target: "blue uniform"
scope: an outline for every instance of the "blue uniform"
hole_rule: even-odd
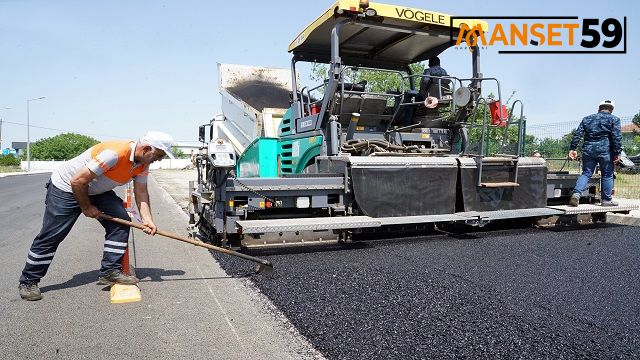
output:
[[[620,155],[622,148],[622,138],[620,120],[619,118],[606,111],[601,111],[583,118],[580,124],[574,134],[570,146],[570,150],[576,150],[579,142],[584,136],[584,142],[582,148],[582,173],[576,183],[573,193],[580,194],[586,190],[589,180],[593,174],[596,167],[599,163],[602,176],[601,183],[602,201],[611,201],[613,185],[613,175],[614,167],[613,158]]]
[[[614,156],[618,156],[622,150],[622,140],[620,119],[608,112],[600,112],[584,117],[575,132],[570,146],[570,150],[576,150],[579,143],[584,134],[584,142],[582,148],[583,155],[596,156],[612,153]]]
[[[429,94],[430,87],[435,84],[437,85],[438,83],[447,91],[450,87],[450,79],[443,79],[438,82],[438,80],[427,77],[423,77],[421,81],[419,93],[424,99],[429,95],[437,97],[439,94],[437,90],[433,90],[435,93]],[[428,68],[423,71],[423,76],[430,76],[441,77],[448,76],[446,70],[439,65],[435,65]]]

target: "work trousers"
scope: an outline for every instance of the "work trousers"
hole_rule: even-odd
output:
[[[595,170],[597,164],[600,166],[601,176],[601,199],[604,201],[612,201],[612,191],[614,183],[613,175],[614,171],[614,166],[612,154],[604,154],[592,156],[586,153],[583,153],[582,164],[582,175],[576,180],[576,185],[573,191],[574,194],[580,194],[587,189],[589,179],[591,178]]]
[[[38,282],[46,274],[58,247],[68,234],[82,212],[72,193],[63,191],[57,188],[49,181],[46,185],[47,190],[45,202],[46,207],[41,231],[34,239],[27,257],[26,263],[19,281],[21,283]],[[101,264],[100,275],[105,275],[116,269],[121,269],[121,261],[128,243],[129,227],[104,220],[99,220],[105,231],[105,237],[103,257]],[[89,196],[91,203],[103,213],[127,220],[131,220],[124,208],[122,199],[117,196],[113,190],[101,194]]]

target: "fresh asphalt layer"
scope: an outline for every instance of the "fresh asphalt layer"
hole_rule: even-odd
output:
[[[273,278],[257,277],[253,279],[258,287],[317,349],[330,359],[538,358],[627,358],[640,356],[640,228],[615,225],[599,225],[573,229],[516,229],[461,233],[446,233],[410,239],[374,241],[347,247],[329,246],[303,250],[299,249],[271,255],[264,251],[254,253],[273,262],[276,271]],[[244,264],[232,258],[215,256],[229,274],[244,272]]]
[[[264,251],[253,254],[270,259],[276,268],[274,278],[256,277],[252,279],[308,340],[328,358],[344,359],[467,358],[639,358],[639,294],[638,267],[640,263],[640,228],[614,225],[600,225],[574,229],[565,227],[552,230],[511,228],[507,230],[441,234],[409,239],[368,242],[345,248],[336,246],[283,250],[276,256]],[[184,209],[188,204],[188,181],[195,179],[195,171],[176,171],[164,170],[151,173]],[[217,257],[229,274],[246,274],[246,264],[233,258]],[[613,218],[621,224],[636,223],[640,217],[638,211],[632,211],[630,216],[608,214],[608,222]]]
[[[46,358],[159,358],[279,359],[320,357],[311,345],[331,359],[479,358],[640,358],[640,283],[637,269],[640,264],[640,228],[610,225],[555,230],[515,229],[460,233],[443,233],[416,238],[372,241],[347,247],[336,246],[257,252],[253,253],[274,262],[275,276],[232,277],[249,274],[250,265],[235,258],[216,255],[227,272],[223,272],[205,250],[165,239],[135,233],[137,273],[141,277],[142,303],[109,305],[107,288],[95,284],[101,254],[102,228],[91,219],[81,218],[58,252],[49,273],[41,283],[45,299],[31,303],[18,299],[17,280],[32,238],[40,227],[47,174],[0,178],[0,353],[3,359]],[[155,221],[163,229],[183,234],[187,218],[152,179],[150,184]]]
[[[104,230],[96,220],[81,216],[66,240],[59,247],[49,272],[40,284],[45,299],[29,303],[20,299],[17,289],[18,279],[33,238],[40,229],[44,207],[45,183],[50,174],[7,176],[0,179],[0,358],[5,359],[147,359],[293,359],[322,357],[257,290],[248,279],[228,276],[204,249],[158,236],[152,237],[136,231],[133,236],[136,272],[141,279],[142,302],[122,304],[110,304],[108,287],[96,284],[102,252]],[[163,230],[184,234],[189,218],[154,181],[150,178],[150,193],[155,222]],[[242,264],[246,270],[252,265]]]

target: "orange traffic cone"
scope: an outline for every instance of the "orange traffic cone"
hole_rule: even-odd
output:
[[[136,285],[130,285],[114,284],[110,290],[110,303],[124,303],[141,301],[141,293],[139,287]],[[127,245],[121,261],[122,271],[125,275],[134,275],[130,264],[128,247]],[[125,190],[125,199],[123,203],[123,207],[128,210],[132,209],[132,194],[131,183],[129,183]]]

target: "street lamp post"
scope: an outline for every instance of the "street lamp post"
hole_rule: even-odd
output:
[[[40,100],[46,98],[44,97],[37,97],[39,98],[28,99],[27,102],[27,172],[30,172],[31,168],[30,167],[30,128],[29,109],[29,105],[31,101]]]
[[[1,153],[3,149],[2,146],[2,128],[3,120],[1,116],[0,118],[0,151]],[[8,110],[13,109],[10,107],[6,107],[1,109],[0,110]]]

